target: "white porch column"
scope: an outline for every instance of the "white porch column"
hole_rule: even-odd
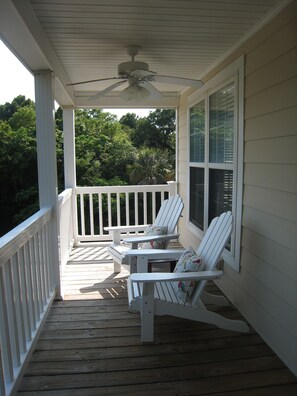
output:
[[[65,188],[76,188],[76,162],[75,157],[76,159],[75,152],[75,129],[74,112],[74,108],[63,108],[63,121],[64,143],[64,170]]]
[[[38,177],[39,189],[39,198],[40,208],[53,208],[54,212],[50,230],[50,248],[48,253],[50,257],[50,262],[52,266],[51,272],[53,279],[51,279],[52,285],[56,287],[58,296],[61,294],[59,268],[58,226],[58,199],[57,176],[56,145],[54,111],[54,99],[53,86],[54,78],[51,71],[40,71],[35,73],[35,90],[36,112],[36,126],[37,148]]]
[[[63,125],[64,147],[64,171],[65,189],[72,188],[72,230],[74,242],[75,246],[77,243],[77,225],[76,202],[76,163],[75,140],[75,125],[74,108],[71,107],[63,109]]]
[[[167,183],[169,187],[169,195],[170,197],[176,195],[177,193],[177,182],[175,181],[168,181]]]

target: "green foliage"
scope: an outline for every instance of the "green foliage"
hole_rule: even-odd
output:
[[[140,118],[130,112],[118,121],[115,115],[99,110],[76,110],[75,115],[77,185],[82,186],[140,184],[151,184],[164,183],[168,180],[174,180],[175,156],[175,115],[173,110],[157,110],[153,112],[146,118]],[[36,135],[36,118],[34,102],[22,96],[18,96],[11,102],[0,106],[0,180],[1,184],[0,207],[0,235],[5,233],[38,210],[38,185]],[[59,192],[64,191],[63,140],[63,112],[60,107],[56,112],[56,148],[58,188]]]
[[[130,180],[131,184],[142,184],[146,185],[157,184],[161,184],[165,183],[170,180],[172,180],[174,172],[167,152],[163,150],[154,148],[147,148],[147,147],[139,150],[135,161],[132,165],[128,165],[127,170]]]
[[[131,129],[136,129],[138,121],[139,121],[139,117],[134,113],[128,113],[121,117],[120,122],[123,126],[126,126],[130,128]]]
[[[113,184],[115,180],[120,180],[125,183],[128,183],[128,178],[126,172],[126,166],[132,163],[135,153],[135,149],[133,146],[128,133],[117,120],[114,115],[98,110],[80,110],[76,112],[75,130],[76,128],[76,157],[77,185],[102,185],[102,180],[108,180],[109,184]]]
[[[175,111],[170,109],[157,109],[144,118],[137,118],[135,114],[127,114],[119,121],[130,128],[130,136],[133,144],[138,150],[133,164],[127,166],[127,171],[129,178],[131,184],[160,184],[165,183],[169,180],[174,180],[175,176],[175,143],[176,139],[175,134]]]
[[[12,102],[10,103],[6,102],[4,105],[0,105],[0,119],[6,121],[8,121],[19,108],[28,107],[33,107],[34,109],[34,102],[29,99],[27,99],[22,95],[17,96],[19,97],[14,98]]]
[[[26,116],[31,112],[22,111],[25,109],[19,108],[8,121],[0,121],[0,175],[1,189],[0,202],[1,218],[0,233],[4,233],[36,211],[36,199],[38,203],[37,186],[37,168],[35,131],[29,126],[28,130],[21,124],[21,117],[24,112]],[[21,216],[21,211],[25,209],[28,214],[25,218]],[[16,127],[16,130],[12,129],[12,125]],[[30,194],[26,192],[30,189]],[[34,189],[35,194],[31,193]],[[28,210],[31,206],[32,210]]]
[[[170,109],[158,109],[149,113],[148,117],[139,119],[131,134],[132,141],[135,146],[139,148],[143,146],[151,148],[157,148],[170,151],[175,153],[175,111]]]

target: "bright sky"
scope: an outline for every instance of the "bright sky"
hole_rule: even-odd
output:
[[[32,75],[5,45],[0,39],[0,104],[3,104],[7,102],[11,102],[17,95],[22,95],[35,101],[34,84],[34,79]],[[142,117],[147,116],[152,109],[105,109],[108,111],[120,117],[128,112],[132,112]]]

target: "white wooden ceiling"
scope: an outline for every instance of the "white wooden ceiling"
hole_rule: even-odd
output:
[[[135,60],[147,62],[150,69],[160,74],[192,78],[201,78],[217,62],[241,42],[253,31],[262,24],[286,2],[282,0],[85,0],[11,0],[31,32],[55,73],[74,101],[80,102],[79,97],[104,89],[110,82],[93,83],[75,87],[66,87],[67,83],[93,79],[117,76],[117,64],[129,60],[125,47],[132,44],[143,47]],[[160,84],[156,87],[162,91],[176,92],[184,90],[185,87]]]

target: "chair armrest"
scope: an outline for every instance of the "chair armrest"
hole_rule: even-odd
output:
[[[139,231],[143,231],[149,226],[147,225],[132,225],[130,226],[116,226],[104,227],[104,230],[107,231],[119,231],[128,232]]]
[[[130,275],[131,282],[142,283],[168,282],[193,280],[210,280],[219,278],[223,275],[223,271],[214,270],[212,271],[190,272],[178,273],[134,273]]]
[[[120,226],[104,227],[104,230],[107,231],[112,234],[112,237],[113,243],[118,244],[120,244],[121,238],[121,233],[145,231],[148,226],[149,225],[136,225],[132,226]]]
[[[145,236],[141,236],[125,238],[122,240],[126,243],[141,243],[153,241],[165,240],[178,239],[180,234],[165,234],[163,235]]]
[[[161,260],[165,259],[172,260],[178,260],[180,257],[185,251],[184,249],[138,249],[140,250],[135,249],[131,249],[126,252],[126,255],[138,257],[136,258],[144,258],[149,260],[152,259]]]

